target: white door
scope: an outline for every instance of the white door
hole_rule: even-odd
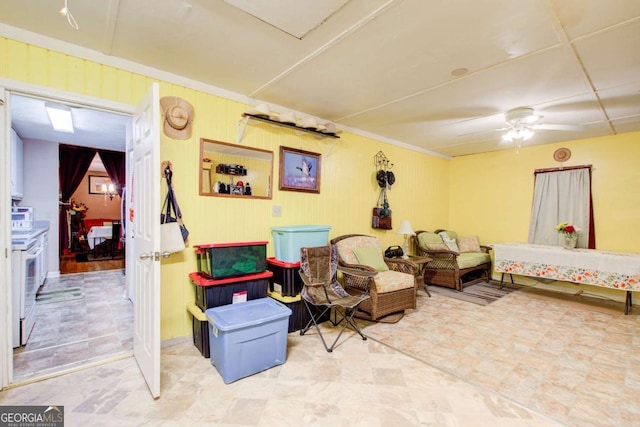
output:
[[[10,224],[9,219],[11,199],[9,194],[10,190],[11,163],[10,142],[10,111],[4,87],[0,87],[0,166],[2,170],[0,174],[0,234],[1,248],[4,255],[0,257],[0,300],[6,297],[6,301],[11,301],[11,253]],[[11,382],[13,370],[11,304],[4,304],[0,305],[0,323],[2,330],[0,334],[0,390]]]
[[[135,289],[134,320],[134,354],[152,395],[156,399],[160,394],[160,220],[160,180],[158,175],[160,168],[160,133],[159,84],[153,83],[143,100],[136,106],[133,117],[133,137],[131,142],[133,150],[133,194],[128,195],[135,200],[130,207],[133,211],[133,224],[132,228],[133,248],[130,252],[133,257]]]

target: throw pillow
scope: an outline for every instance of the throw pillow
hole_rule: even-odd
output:
[[[359,263],[364,265],[369,266],[379,271],[386,271],[390,269],[384,261],[383,257],[378,248],[371,246],[364,247],[356,248],[353,251],[357,258]]]
[[[431,250],[449,250],[449,249],[445,243],[426,243],[426,247]]]
[[[461,253],[472,252],[481,252],[479,241],[477,236],[470,236],[466,237],[458,237],[458,245]]]
[[[455,239],[451,238],[447,233],[446,231],[441,231],[443,232],[438,233],[442,238],[444,243],[448,248],[448,250],[456,252],[460,252],[460,251]]]

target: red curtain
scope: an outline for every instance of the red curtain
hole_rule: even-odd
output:
[[[114,185],[119,196],[122,197],[122,193],[125,182],[125,155],[123,152],[119,152],[103,150],[98,150],[99,155],[107,173],[111,181]]]
[[[91,148],[63,145],[59,145],[59,175],[61,194],[61,206],[59,217],[59,221],[60,237],[59,241],[60,245],[60,254],[69,246],[69,232],[67,222],[67,212],[69,208],[70,197],[72,196],[86,174],[92,161],[95,156],[96,150]]]

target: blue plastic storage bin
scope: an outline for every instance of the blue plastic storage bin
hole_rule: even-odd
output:
[[[288,324],[292,310],[269,297],[249,301],[207,309],[205,313],[209,324],[209,339],[211,363],[215,366],[226,384],[284,363],[286,359]]]
[[[280,261],[294,263],[300,261],[300,249],[303,247],[311,247],[324,246],[328,244],[328,236],[331,226],[321,225],[300,225],[296,226],[271,227],[274,244],[275,258]]]

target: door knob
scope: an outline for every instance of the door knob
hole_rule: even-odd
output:
[[[143,253],[139,255],[139,259],[142,260],[146,260],[152,257],[152,253]]]
[[[165,258],[169,258],[171,255],[171,253],[167,251],[166,251],[162,253],[162,257]]]

